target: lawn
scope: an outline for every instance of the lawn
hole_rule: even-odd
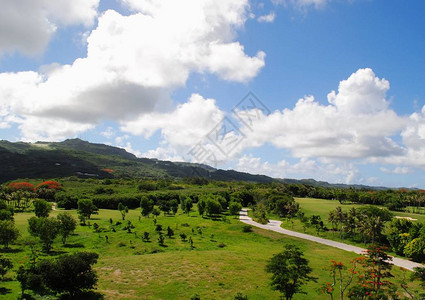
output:
[[[74,236],[70,237],[66,246],[62,246],[59,238],[55,241],[53,252],[49,257],[63,253],[85,250],[100,253],[99,261],[95,268],[99,274],[98,291],[104,294],[106,299],[188,299],[195,294],[199,294],[202,299],[232,299],[237,292],[241,292],[251,299],[279,299],[279,294],[269,287],[269,275],[264,270],[267,261],[272,255],[281,251],[286,243],[297,244],[304,252],[314,270],[313,275],[319,279],[317,283],[311,283],[305,287],[306,295],[299,294],[293,299],[328,299],[328,296],[322,295],[318,292],[320,285],[330,280],[328,272],[324,270],[332,259],[348,263],[357,255],[349,252],[259,229],[254,228],[253,232],[247,233],[242,232],[243,223],[229,216],[219,221],[203,218],[194,211],[188,216],[179,211],[176,216],[159,216],[157,221],[165,230],[168,226],[176,232],[173,238],[166,237],[164,247],[158,245],[158,237],[152,217],[139,220],[140,210],[131,210],[123,222],[119,211],[111,210],[100,210],[98,215],[94,215],[90,221],[90,226],[79,226]],[[22,244],[29,236],[26,229],[28,219],[33,213],[20,213],[15,215],[16,223],[22,234],[20,245],[12,245],[13,252],[3,253],[3,255],[13,258],[15,269],[22,263],[27,262],[29,253]],[[20,291],[19,283],[15,280],[2,283],[9,291],[1,299],[15,299]],[[135,227],[130,234],[121,228],[129,219]],[[189,243],[181,240],[179,233],[184,233],[193,239],[193,250]],[[145,230],[151,234],[151,242],[144,242],[141,238]],[[97,233],[93,230],[94,222],[104,231]],[[118,220],[124,224],[111,226],[110,218],[114,225]],[[59,211],[53,211],[51,215],[56,216]],[[71,211],[71,215],[77,216],[76,211]],[[400,271],[396,269],[395,274],[400,275]],[[12,271],[8,277],[15,277]]]

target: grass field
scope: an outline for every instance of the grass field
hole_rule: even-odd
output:
[[[306,295],[297,294],[294,299],[329,299],[317,292],[320,285],[330,280],[328,272],[324,270],[332,259],[349,263],[356,255],[351,253],[310,242],[255,228],[253,232],[242,233],[243,224],[232,217],[227,217],[225,222],[201,218],[195,211],[188,216],[178,212],[176,216],[160,216],[156,222],[166,229],[168,225],[175,231],[175,238],[165,238],[165,248],[158,245],[153,218],[144,218],[139,221],[140,210],[131,210],[123,224],[129,220],[136,226],[131,233],[121,229],[123,225],[114,226],[117,232],[112,232],[111,217],[114,223],[121,220],[120,212],[111,210],[102,210],[90,220],[91,225],[97,223],[104,231],[96,234],[91,226],[79,226],[75,235],[69,238],[67,246],[62,246],[59,238],[55,241],[52,255],[83,250],[98,252],[100,256],[99,261],[95,268],[99,274],[98,291],[104,294],[106,299],[188,299],[195,294],[199,294],[202,299],[232,299],[238,291],[247,295],[249,299],[279,299],[279,294],[269,287],[269,276],[264,270],[267,261],[272,255],[282,251],[284,245],[288,243],[297,244],[304,252],[314,270],[314,275],[319,279],[317,283],[311,283],[305,287]],[[13,245],[15,251],[2,254],[13,258],[15,269],[22,263],[27,262],[29,253],[23,246]],[[27,220],[33,213],[21,213],[15,215],[16,223],[22,234],[21,241],[29,237],[27,230]],[[10,291],[4,295],[0,295],[1,299],[15,299],[20,291],[19,283],[15,281],[7,281],[2,285]],[[183,242],[179,236],[180,232],[192,237],[195,249],[191,249],[189,242]],[[151,234],[151,242],[143,242],[141,237],[145,230]],[[57,215],[58,211],[52,211],[51,216]],[[395,274],[400,275],[400,271],[395,269]],[[9,277],[14,277],[13,272],[9,272]],[[77,211],[70,211],[76,217]]]

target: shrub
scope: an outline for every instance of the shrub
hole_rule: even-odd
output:
[[[37,190],[43,188],[51,189],[56,190],[60,190],[62,187],[62,185],[56,181],[44,181],[36,186],[36,188]]]
[[[252,226],[248,225],[244,225],[242,228],[242,230],[245,234],[246,233],[254,231],[252,230]]]

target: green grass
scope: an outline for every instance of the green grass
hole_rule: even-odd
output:
[[[294,198],[300,205],[304,212],[308,215],[320,215],[324,221],[327,219],[329,212],[339,206],[344,210],[342,211],[347,211],[353,207],[359,208],[358,207],[366,206],[363,204],[341,204],[336,200],[329,200],[310,198]],[[391,212],[395,215],[393,216],[410,217],[416,219],[421,222],[425,222],[425,215],[403,212]]]
[[[56,254],[85,250],[100,253],[99,261],[95,268],[99,275],[98,291],[104,294],[106,299],[188,299],[196,293],[203,299],[231,299],[238,292],[245,294],[251,299],[279,299],[279,293],[272,291],[269,285],[270,275],[264,271],[267,261],[272,255],[280,252],[287,243],[297,244],[304,252],[314,270],[314,276],[319,278],[319,282],[308,284],[305,288],[307,295],[297,294],[294,299],[327,299],[328,297],[317,292],[320,284],[330,280],[328,272],[324,270],[332,259],[348,263],[357,255],[349,252],[255,228],[252,233],[242,233],[243,222],[228,216],[226,222],[206,219],[193,212],[188,216],[180,212],[175,216],[160,216],[157,222],[165,227],[170,226],[175,232],[175,238],[165,238],[166,248],[158,245],[153,218],[144,218],[139,221],[140,210],[131,210],[126,219],[131,220],[136,227],[132,233],[128,233],[120,226],[116,226],[116,232],[111,231],[110,217],[115,222],[121,219],[120,212],[112,210],[101,210],[90,220],[91,226],[95,222],[106,230],[100,233],[93,232],[93,227],[79,226],[75,235],[70,237],[67,246],[62,246],[58,238],[54,244],[53,254],[46,256],[51,257]],[[20,264],[28,261],[29,252],[23,246],[13,245],[11,249],[23,251],[2,254],[12,258],[16,269]],[[22,239],[28,238],[27,227],[27,220],[33,213],[20,213],[15,215],[16,223],[22,234]],[[20,291],[19,283],[15,281],[7,281],[2,285],[11,290],[1,299],[15,299]],[[193,239],[195,248],[191,249],[189,243],[181,241],[179,233],[185,233]],[[151,243],[144,243],[141,238],[144,231],[151,233]],[[10,272],[7,277],[15,277],[14,272]],[[53,211],[51,215],[56,216],[59,211]],[[76,217],[77,211],[70,211]],[[200,227],[202,231],[202,235],[197,231]],[[396,275],[401,273],[396,269]],[[222,249],[219,244],[225,245]],[[110,239],[106,241],[105,235]]]

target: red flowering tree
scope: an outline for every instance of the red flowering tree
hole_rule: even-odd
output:
[[[51,181],[45,181],[37,185],[36,189],[38,190],[39,189],[44,188],[56,190],[60,190],[62,187],[62,185],[56,181],[49,180]]]
[[[21,191],[30,191],[30,192],[34,191],[34,185],[31,184],[27,182],[12,182],[7,185],[7,189],[12,192]]]
[[[359,275],[357,284],[350,289],[349,294],[350,299],[392,299],[396,292],[396,288],[393,283],[387,280],[387,278],[395,277],[391,274],[392,265],[390,262],[393,258],[386,253],[387,247],[384,247],[376,245],[370,245],[367,249],[366,253],[363,256],[356,259],[359,264],[363,266],[363,271]]]
[[[357,274],[356,268],[357,266],[357,261],[356,259],[352,261],[352,267],[348,271],[348,276],[344,276],[344,272],[348,269],[342,262],[337,262],[332,260],[329,268],[327,269],[331,272],[332,281],[322,285],[320,289],[322,293],[325,293],[329,295],[331,300],[334,300],[333,294],[336,285],[339,285],[339,289],[340,299],[343,300],[344,298],[344,294],[346,290],[351,284],[353,280],[355,274]]]

